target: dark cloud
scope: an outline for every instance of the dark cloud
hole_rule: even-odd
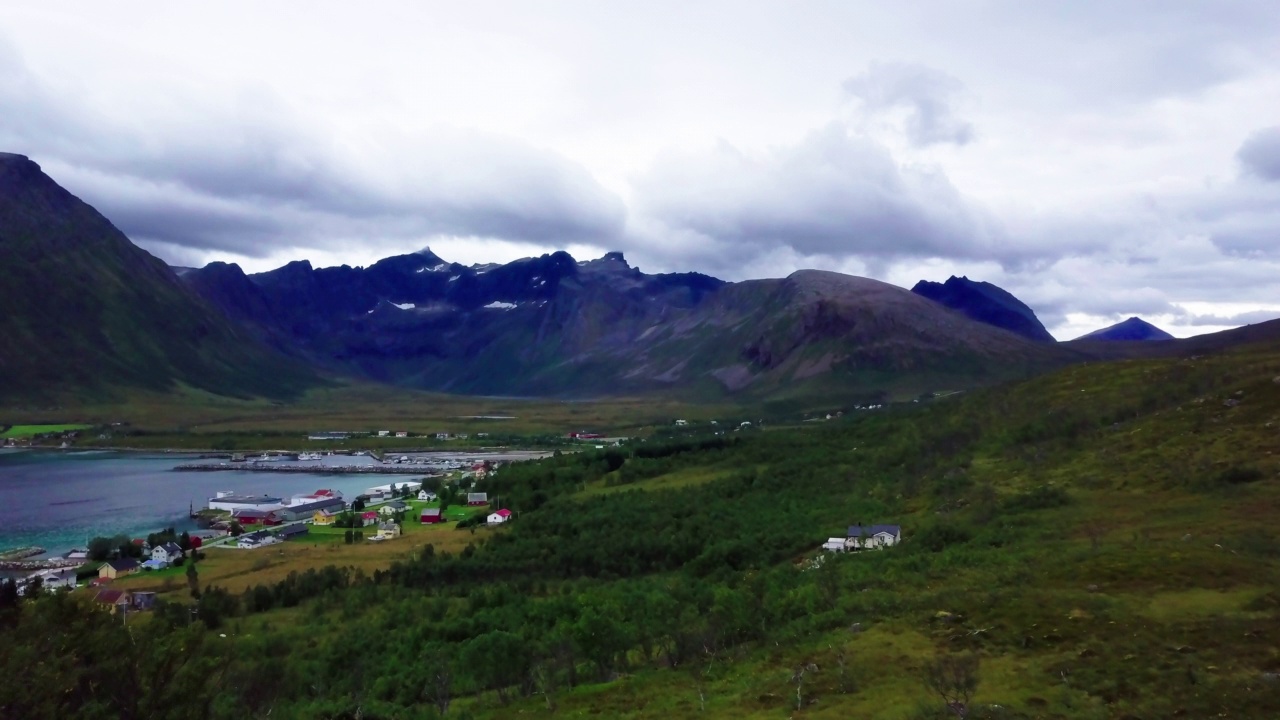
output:
[[[863,108],[872,113],[903,108],[908,111],[905,130],[908,138],[918,147],[941,143],[967,144],[973,137],[973,128],[971,124],[956,117],[952,107],[953,100],[964,88],[958,79],[937,70],[911,63],[874,63],[867,71],[844,81],[844,91],[861,101]]]
[[[866,259],[914,257],[1019,258],[1025,249],[1010,243],[994,220],[964,199],[939,169],[900,165],[886,148],[865,138],[852,136],[839,124],[813,132],[794,145],[774,148],[761,154],[750,154],[725,143],[704,154],[667,155],[635,182],[640,206],[668,229],[718,240],[740,252],[788,246],[801,255],[856,256]]]
[[[397,246],[437,236],[492,237],[520,242],[558,245],[617,237],[625,223],[625,206],[582,167],[550,151],[490,133],[436,126],[411,134],[388,131],[356,151],[335,146],[277,98],[262,91],[239,99],[229,107],[199,97],[187,98],[178,114],[130,124],[118,123],[71,97],[55,92],[25,67],[17,53],[0,38],[0,148],[32,156],[58,181],[99,209],[129,236],[163,247],[176,246],[262,257],[287,246],[333,248],[352,242]]]
[[[1280,181],[1280,125],[1257,130],[1244,142],[1236,153],[1236,157],[1246,173],[1267,181],[1274,182]]]

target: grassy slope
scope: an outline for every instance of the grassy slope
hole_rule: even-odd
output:
[[[843,590],[832,611],[840,625],[826,633],[783,648],[745,648],[719,659],[706,678],[706,713],[701,713],[693,674],[652,668],[607,684],[581,687],[558,697],[558,717],[784,717],[794,705],[793,668],[812,661],[822,669],[805,686],[809,701],[795,717],[919,718],[931,702],[919,679],[920,667],[939,652],[970,649],[983,656],[982,682],[975,703],[1002,705],[1012,716],[1074,718],[1204,716],[1270,717],[1280,710],[1280,690],[1262,674],[1280,670],[1280,600],[1273,589],[1280,578],[1274,519],[1279,511],[1280,351],[1258,348],[1194,360],[1138,361],[1077,367],[1020,386],[970,397],[942,412],[932,407],[923,421],[955,412],[983,433],[972,456],[957,459],[972,484],[954,499],[901,495],[908,534],[940,512],[966,518],[987,482],[1001,499],[1045,483],[1067,489],[1073,500],[1069,506],[1025,512],[1001,512],[979,528],[975,541],[925,557],[898,551],[842,558]],[[504,708],[484,695],[468,704],[477,717],[550,716],[540,698]],[[698,475],[695,470],[629,485],[664,489]],[[1222,481],[1229,468],[1252,468],[1258,479],[1237,485]],[[841,650],[847,659],[843,693],[836,655]],[[814,528],[815,543],[840,527]],[[865,632],[849,632],[849,622],[861,622]]]

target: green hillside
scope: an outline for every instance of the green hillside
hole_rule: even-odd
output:
[[[136,246],[99,213],[56,184],[35,163],[22,156],[0,153],[0,305],[5,310],[0,316],[0,401],[23,402],[110,396],[117,387],[166,390],[178,382],[223,395],[286,397],[315,382],[312,372],[283,360],[193,296],[164,263]]]
[[[925,682],[931,668],[947,670],[974,690],[965,710],[968,718],[1068,718],[1275,717],[1280,711],[1280,533],[1273,523],[1280,505],[1280,344],[1198,357],[1079,365],[1026,383],[782,430],[756,429],[674,438],[505,468],[482,486],[518,513],[515,521],[461,554],[422,553],[369,578],[340,570],[304,574],[236,596],[205,587],[191,626],[186,585],[165,590],[165,608],[128,630],[105,615],[85,612],[74,597],[26,603],[3,614],[11,640],[0,660],[0,716],[46,717],[139,704],[138,717],[396,718],[461,717],[957,718]],[[897,548],[816,559],[818,544],[854,523],[900,523],[905,541]],[[89,688],[119,688],[107,701]]]

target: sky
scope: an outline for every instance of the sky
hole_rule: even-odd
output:
[[[733,2],[325,2],[111,3],[66,1],[8,3],[0,17],[0,150],[27,155],[148,250],[176,266],[232,261],[253,273],[305,258],[314,265],[361,264],[427,247],[450,262],[501,262],[563,249],[584,260],[617,249],[644,272],[698,271],[736,281],[820,267],[904,285],[962,275],[1000,285],[1031,306],[1056,338],[1069,339],[1136,314],[1182,337],[1280,317],[1280,2],[1165,1]]]

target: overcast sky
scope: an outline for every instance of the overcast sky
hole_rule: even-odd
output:
[[[317,265],[365,263],[428,246],[447,260],[469,263],[504,261],[563,248],[583,259],[618,249],[645,272],[698,270],[731,280],[783,276],[798,268],[835,269],[904,285],[961,274],[1001,285],[1031,305],[1059,340],[1138,314],[1181,337],[1280,316],[1280,2],[1252,2],[848,2],[322,2],[112,3],[63,1],[7,4],[0,21],[0,150],[27,154],[62,184],[101,210],[136,242],[175,265],[231,260],[254,272],[305,257]]]

